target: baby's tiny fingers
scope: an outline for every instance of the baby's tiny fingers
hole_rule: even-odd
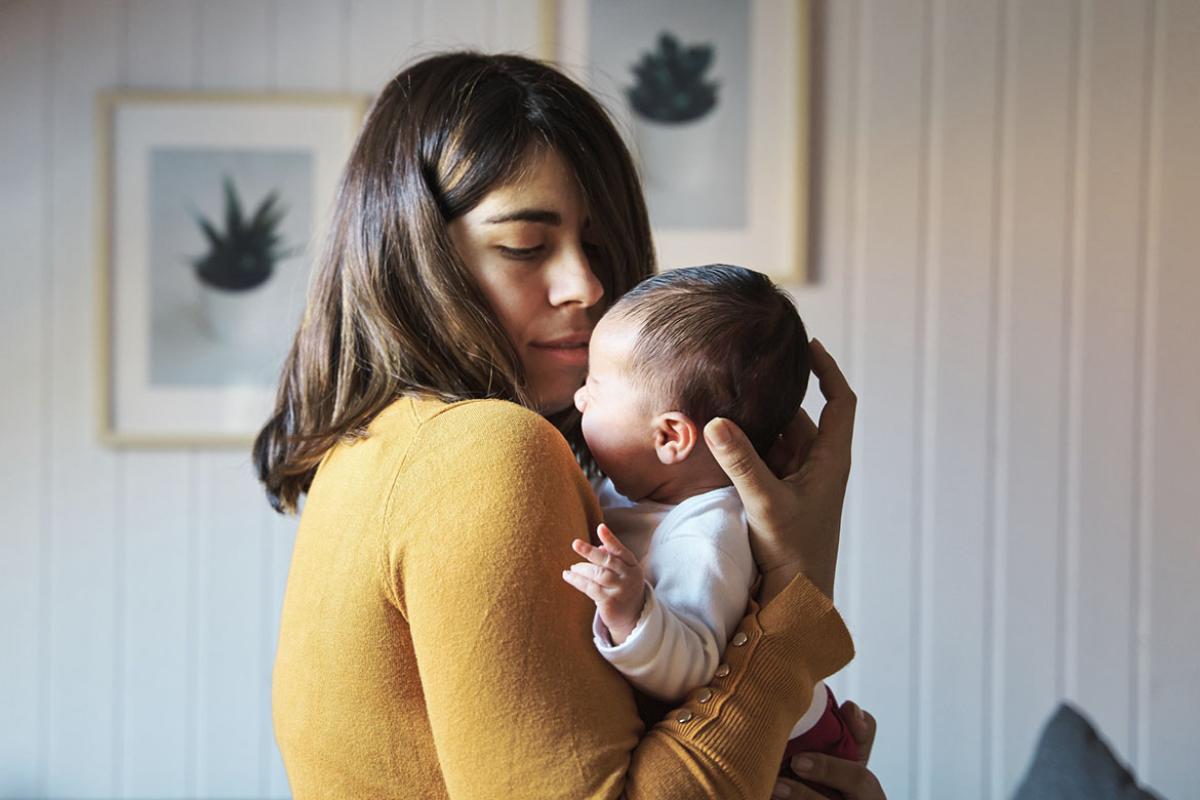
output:
[[[574,572],[565,569],[562,573],[563,580],[586,595],[594,602],[598,603],[604,599],[606,593],[603,589],[587,578]]]
[[[618,587],[620,583],[620,576],[611,569],[592,563],[576,563],[571,566],[571,571],[583,576],[601,586],[608,588]]]
[[[597,533],[601,542],[611,553],[613,557],[630,566],[637,565],[637,559],[633,555],[620,541],[612,531],[606,524],[602,523],[597,527]]]
[[[593,564],[602,567],[610,568],[614,566],[619,568],[623,566],[623,562],[619,559],[607,548],[603,546],[598,547],[582,542],[580,547],[575,547],[575,551]]]

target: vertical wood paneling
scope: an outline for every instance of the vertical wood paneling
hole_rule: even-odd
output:
[[[47,179],[50,163],[49,134],[50,18],[45,5],[30,1],[0,6],[0,76],[20,76],[20,80],[0,79],[0,108],[22,110],[5,115],[0,124],[0,237],[6,251],[0,257],[0,273],[6,290],[0,294],[0,319],[20,345],[0,348],[0,373],[5,379],[0,395],[0,438],[6,450],[0,464],[0,483],[5,500],[4,529],[0,536],[0,636],[6,654],[0,661],[0,703],[6,722],[0,728],[0,798],[33,797],[39,790],[39,747],[43,732],[40,699],[43,635],[41,623],[48,599],[43,591],[43,547],[47,535],[42,482],[50,454],[42,449],[49,431],[45,354],[49,343],[46,324],[49,319]]]
[[[267,634],[261,642],[260,661],[262,665],[260,675],[264,722],[261,726],[259,752],[261,797],[288,798],[290,793],[287,777],[275,740],[271,714],[271,678],[278,637],[282,603],[298,519],[292,516],[285,517],[277,515],[268,505],[261,488],[255,483],[253,502],[259,503],[265,518],[263,526],[267,549],[264,558],[265,575],[263,581]]]
[[[1137,266],[1139,262],[1142,165],[1139,156],[1146,127],[1140,113],[1144,107],[1147,5],[1119,2],[1097,2],[1091,10],[1091,21],[1086,104],[1087,148],[1085,226],[1078,255],[1086,269],[1080,295],[1079,383],[1077,433],[1076,551],[1071,555],[1077,564],[1078,592],[1074,599],[1073,636],[1068,645],[1074,658],[1073,695],[1125,754],[1132,746],[1129,694],[1132,673],[1131,560],[1133,556],[1135,395]]]
[[[1076,700],[1164,797],[1189,797],[1200,779],[1189,746],[1200,732],[1195,573],[1200,564],[1200,532],[1192,498],[1200,476],[1200,392],[1196,208],[1200,209],[1200,12],[1187,0],[1124,3],[1114,0],[909,0],[899,3],[818,2],[815,250],[822,282],[791,289],[808,323],[845,365],[861,398],[838,593],[860,651],[837,688],[877,714],[881,728],[872,764],[892,797],[1008,797],[1027,765],[1038,729],[1062,694]],[[270,678],[282,592],[296,520],[269,511],[245,452],[107,452],[94,439],[94,91],[119,85],[261,90],[348,89],[372,92],[415,54],[451,45],[537,52],[538,0],[280,2],[117,0],[92,3],[0,3],[0,103],[26,112],[0,119],[0,273],[6,277],[0,319],[21,345],[1,351],[0,437],[5,442],[0,572],[4,659],[0,660],[0,797],[283,797],[289,793],[270,730]]]
[[[421,32],[420,51],[428,52],[465,47],[491,50],[497,12],[497,0],[421,0]]]
[[[114,762],[114,731],[122,701],[116,694],[115,646],[120,634],[114,599],[123,576],[117,570],[120,530],[117,510],[120,482],[118,456],[100,446],[96,435],[95,280],[96,243],[94,101],[96,90],[116,84],[122,43],[121,8],[116,2],[62,3],[53,6],[52,112],[50,137],[53,167],[49,189],[51,196],[51,304],[53,339],[50,351],[52,436],[49,493],[51,508],[49,662],[48,744],[45,791],[51,797],[111,797],[117,790],[117,766]]]
[[[1195,635],[1200,606],[1196,577],[1200,569],[1200,517],[1196,509],[1196,488],[1200,483],[1200,345],[1200,272],[1197,268],[1200,230],[1196,223],[1200,200],[1200,27],[1200,6],[1189,0],[1167,0],[1158,9],[1163,55],[1162,96],[1156,107],[1161,115],[1161,147],[1151,158],[1159,177],[1148,220],[1148,272],[1152,278],[1148,321],[1153,343],[1152,439],[1147,445],[1153,483],[1147,497],[1153,510],[1148,528],[1153,538],[1148,566],[1149,673],[1141,678],[1148,684],[1148,747],[1144,757],[1147,778],[1167,798],[1195,797],[1200,778],[1193,744],[1200,736],[1200,696],[1195,687],[1200,667],[1200,639]]]
[[[260,641],[269,634],[261,588],[264,560],[261,499],[246,450],[207,451],[198,458],[202,489],[198,494],[200,527],[198,593],[198,687],[196,793],[208,798],[257,796],[265,780],[261,745],[269,719],[269,697],[262,674],[270,665],[262,663]],[[268,91],[274,69],[274,41],[269,24],[278,18],[278,9],[273,2],[207,1],[202,5],[199,51],[201,88]]]
[[[183,797],[188,795],[189,734],[187,727],[194,699],[189,693],[189,642],[196,632],[189,624],[189,543],[189,456],[183,452],[130,450],[122,455],[125,467],[120,504],[125,540],[124,561],[129,566],[122,595],[124,712],[121,736],[121,772],[124,797]],[[137,0],[126,5],[127,43],[125,85],[138,88],[189,89],[195,73],[193,46],[196,29],[194,8],[189,3]]]
[[[917,281],[920,268],[926,173],[923,157],[927,106],[926,65],[926,7],[919,3],[862,4],[864,31],[858,121],[860,135],[858,161],[859,237],[856,248],[853,370],[859,401],[856,437],[857,503],[854,509],[857,544],[864,556],[858,564],[863,595],[857,634],[858,657],[865,664],[888,664],[886,669],[864,669],[859,680],[860,701],[881,719],[881,730],[891,745],[880,750],[875,765],[882,780],[896,792],[907,792],[913,776],[913,737],[909,724],[915,716],[913,659],[916,642],[913,617],[917,575],[910,569],[916,550],[914,523],[914,454],[915,382],[912,355],[917,345]],[[887,135],[865,135],[867,131],[887,131]]]
[[[1029,761],[1039,727],[1052,711],[1056,700],[1057,607],[1059,570],[1061,441],[1063,313],[1072,155],[1070,94],[1073,87],[1073,18],[1070,4],[1019,0],[1010,6],[1009,108],[1011,120],[1004,144],[1010,153],[1010,185],[1003,214],[1006,228],[1003,273],[1009,276],[1002,320],[1001,354],[1006,354],[999,412],[1006,432],[1000,445],[1003,493],[998,497],[1001,524],[996,527],[1004,573],[998,591],[1003,618],[998,635],[992,727],[1000,749],[997,758],[1001,791],[995,796],[1010,796]]]
[[[275,742],[271,712],[271,680],[283,596],[297,521],[296,517],[279,516],[270,507],[260,485],[255,479],[250,487],[245,504],[248,518],[259,519],[260,562],[261,572],[258,578],[262,618],[265,631],[258,643],[258,670],[260,713],[258,748],[258,797],[288,797],[289,789],[286,774]],[[350,78],[350,16],[348,3],[329,3],[322,0],[307,0],[303,3],[277,3],[274,15],[274,59],[270,66],[270,86],[280,90],[348,90]],[[317,236],[323,235],[327,217],[322,215]]]
[[[344,46],[348,22],[347,3],[324,0],[287,0],[275,4],[272,16],[275,25],[267,32],[273,43],[270,49],[274,57],[270,65],[272,89],[308,91],[323,90],[332,91],[345,89],[349,81],[349,64]]]
[[[196,29],[197,5],[191,0],[127,0],[128,50],[125,56],[127,67],[127,82],[136,88],[190,89],[195,74],[192,53]]]
[[[490,41],[489,49],[502,52],[518,52],[537,58],[542,57],[540,35],[540,0],[491,0],[494,7],[494,26]]]
[[[928,572],[921,573],[923,616],[930,624],[921,630],[923,646],[919,754],[921,797],[986,797],[983,778],[985,676],[984,647],[988,629],[990,546],[990,506],[993,321],[997,171],[999,8],[992,0],[935,4],[930,201],[927,223],[929,242],[925,321],[929,391],[923,398],[927,449],[922,459]],[[946,740],[965,743],[952,751],[940,745]]]
[[[1149,758],[1147,725],[1148,685],[1145,672],[1149,656],[1148,625],[1149,587],[1144,583],[1148,580],[1151,552],[1149,533],[1152,517],[1147,506],[1152,469],[1152,420],[1149,415],[1154,397],[1152,360],[1155,340],[1151,330],[1151,321],[1156,309],[1151,293],[1157,286],[1156,236],[1158,229],[1158,200],[1161,171],[1151,155],[1152,148],[1161,148],[1161,82],[1163,37],[1160,25],[1160,4],[1155,0],[1147,0],[1142,82],[1143,88],[1140,115],[1143,122],[1138,157],[1141,179],[1138,189],[1138,261],[1136,265],[1134,394],[1133,455],[1131,579],[1131,636],[1134,648],[1128,698],[1131,730],[1129,758],[1139,773],[1144,773]]]
[[[420,9],[418,0],[351,0],[349,7],[349,55],[350,88],[374,94],[406,63],[414,57],[419,34]]]
[[[201,41],[200,70],[201,88],[208,90],[264,90],[274,39],[268,35],[268,19],[274,10],[274,4],[266,0],[202,0],[199,4],[200,37]]]
[[[815,4],[813,12],[813,97],[811,171],[812,184],[811,253],[819,283],[789,286],[810,336],[821,339],[845,370],[850,368],[844,324],[846,272],[850,265],[854,176],[854,117],[856,98],[858,23],[858,4],[852,1],[832,4]],[[834,598],[853,635],[858,635],[858,608],[853,602],[858,571],[852,514],[846,514]],[[862,661],[856,659],[850,666],[827,681],[839,699],[860,697],[855,681],[861,674]],[[804,408],[816,420],[823,402],[815,381],[811,382]],[[856,491],[856,479],[849,488],[850,493]]]

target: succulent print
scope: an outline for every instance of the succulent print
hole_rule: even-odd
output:
[[[199,281],[213,288],[236,292],[251,289],[265,283],[272,275],[276,262],[293,253],[280,247],[279,225],[286,213],[286,209],[279,205],[277,192],[271,191],[254,212],[250,219],[243,218],[241,204],[231,179],[227,175],[223,181],[225,200],[225,231],[219,231],[211,221],[198,214],[194,214],[211,249],[205,254],[192,260]]]
[[[666,123],[681,123],[695,120],[704,116],[716,105],[718,84],[714,81],[704,81],[703,73],[712,65],[714,46],[706,44],[682,47],[677,39],[668,32],[662,32],[659,37],[657,50],[646,52],[640,62],[631,67],[637,78],[636,84],[626,90],[631,105],[639,115],[649,120]]]

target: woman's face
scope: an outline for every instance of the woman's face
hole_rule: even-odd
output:
[[[519,181],[493,189],[470,212],[450,222],[449,233],[461,257],[493,309],[521,359],[538,410],[547,415],[567,408],[586,376],[590,334],[603,309],[599,304],[604,290],[588,263],[596,250],[582,196],[567,165],[555,151],[548,150],[537,156]]]

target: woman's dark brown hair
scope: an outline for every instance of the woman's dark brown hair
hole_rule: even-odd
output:
[[[471,210],[492,189],[512,181],[541,148],[552,148],[566,160],[579,184],[602,250],[590,262],[609,303],[654,271],[654,256],[645,204],[630,154],[603,108],[586,90],[550,66],[521,56],[455,52],[428,57],[397,73],[374,101],[341,178],[325,245],[315,264],[303,318],[284,364],[273,414],[254,441],[253,458],[271,504],[277,511],[294,513],[324,454],[339,441],[361,438],[377,413],[402,395],[425,395],[448,401],[497,397],[532,407],[520,358],[451,244],[446,224]],[[567,439],[584,469],[595,469],[580,432],[578,412],[572,408],[549,417]]]

